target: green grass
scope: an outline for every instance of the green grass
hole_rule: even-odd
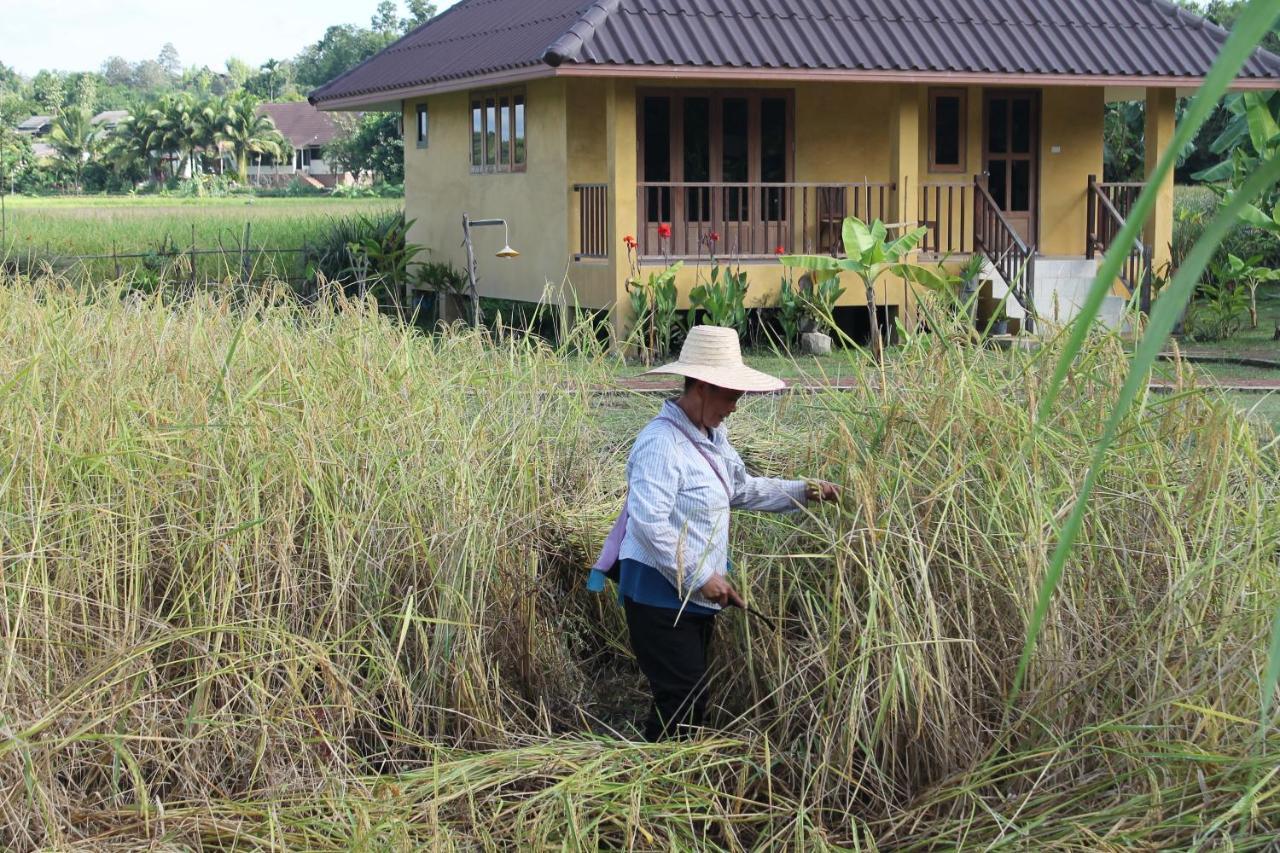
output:
[[[1280,435],[1280,392],[1274,392],[1267,394],[1255,394],[1229,393],[1224,396],[1231,404],[1257,422],[1268,428],[1276,435]]]
[[[1254,850],[1280,832],[1273,768],[1280,730],[1258,726],[1258,698],[1280,541],[1280,450],[1212,391],[1143,396],[1117,432],[1103,489],[1086,509],[1080,542],[1046,617],[1023,691],[1009,714],[1004,707],[1049,555],[1129,363],[1114,339],[1089,339],[1059,400],[1033,430],[1031,416],[1059,351],[993,353],[926,337],[895,353],[890,382],[849,352],[822,362],[857,380],[850,392],[747,399],[729,424],[751,469],[776,476],[816,475],[842,484],[846,500],[795,516],[738,516],[732,543],[747,600],[778,619],[776,632],[733,611],[719,618],[713,708],[720,732],[661,746],[633,742],[644,700],[616,601],[584,592],[586,568],[620,504],[629,442],[657,405],[651,396],[598,396],[566,387],[607,383],[614,361],[599,351],[583,356],[462,331],[429,338],[355,304],[301,309],[285,300],[199,296],[177,302],[21,280],[0,285],[0,501],[0,791],[0,848],[147,847],[322,849],[521,848],[754,849],[1120,848],[1186,849],[1202,838]]]
[[[1252,357],[1280,361],[1280,341],[1274,340],[1275,329],[1280,325],[1280,284],[1270,284],[1259,288],[1258,295],[1259,324],[1257,329],[1248,328],[1248,315],[1243,317],[1245,328],[1229,340],[1216,342],[1179,341],[1179,345],[1187,354],[1222,355]]]

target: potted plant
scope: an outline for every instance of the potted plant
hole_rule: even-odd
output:
[[[1008,334],[1008,320],[1005,301],[1001,300],[993,310],[988,322],[989,332],[992,335],[1002,336]]]

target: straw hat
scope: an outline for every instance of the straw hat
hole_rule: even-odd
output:
[[[700,325],[692,328],[686,338],[677,361],[646,372],[652,374],[672,374],[696,379],[723,388],[745,392],[764,392],[780,390],[787,386],[782,380],[748,367],[743,363],[738,334],[734,328]]]

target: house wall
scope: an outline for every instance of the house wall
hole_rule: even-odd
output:
[[[566,87],[564,80],[533,80],[526,85],[527,170],[523,172],[472,174],[470,168],[470,137],[468,92],[447,93],[403,103],[405,127],[415,127],[417,105],[427,103],[430,117],[429,147],[405,146],[406,217],[415,221],[408,240],[430,249],[429,261],[449,263],[465,272],[467,255],[462,245],[462,217],[465,212],[473,219],[506,218],[510,228],[510,243],[521,255],[511,260],[495,258],[504,238],[501,227],[475,229],[472,234],[478,268],[479,290],[482,296],[537,301],[550,281],[558,287],[564,276],[568,257],[568,165]]]
[[[1088,175],[1095,174],[1101,180],[1103,172],[1103,128],[1105,108],[1105,91],[1101,88],[1072,88],[1057,87],[1043,89],[1042,103],[1040,220],[1038,250],[1042,255],[1082,257],[1086,251]]]
[[[465,268],[465,251],[459,246],[463,211],[475,218],[506,217],[511,226],[511,243],[523,254],[513,262],[494,259],[502,235],[490,229],[474,232],[482,295],[533,301],[545,297],[548,281],[555,286],[551,297],[594,308],[626,305],[625,282],[632,273],[621,238],[636,228],[636,91],[641,88],[708,87],[706,82],[581,78],[542,79],[527,84],[528,160],[526,172],[472,175],[469,166],[470,134],[467,92],[449,93],[404,103],[405,127],[414,127],[417,104],[427,102],[431,114],[430,147],[406,146],[406,210],[415,223],[409,239],[432,249],[431,259]],[[964,248],[972,245],[972,179],[983,170],[983,88],[968,86],[965,168],[961,173],[928,171],[928,87],[902,84],[747,86],[735,81],[734,88],[776,88],[794,91],[795,143],[794,180],[813,183],[895,182],[899,188],[884,218],[890,221],[940,220],[941,231],[950,228]],[[1104,89],[1052,87],[1041,92],[1039,251],[1046,255],[1081,255],[1084,249],[1087,177],[1102,171]],[[609,259],[573,259],[580,245],[579,197],[574,184],[609,184]],[[766,301],[776,293],[783,271],[775,261],[748,264],[751,302]],[[952,196],[952,223],[934,207],[920,209],[922,187],[936,184]],[[703,269],[690,262],[677,279],[683,303]],[[879,301],[895,304],[904,301],[902,281],[885,282]],[[850,280],[841,305],[864,305],[863,290]],[[656,268],[646,264],[639,269],[642,279]],[[568,270],[568,290],[560,290]]]

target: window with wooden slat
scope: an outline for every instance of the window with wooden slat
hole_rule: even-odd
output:
[[[525,171],[526,165],[525,113],[526,105],[524,90],[504,90],[488,92],[473,93],[470,100],[472,142],[470,156],[471,171],[475,174]]]

